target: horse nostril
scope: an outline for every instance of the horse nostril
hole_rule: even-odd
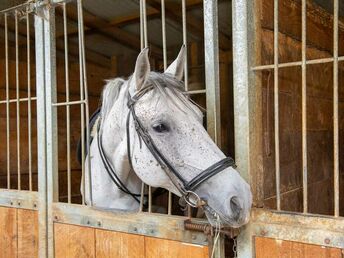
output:
[[[240,203],[239,198],[237,196],[233,196],[230,200],[230,206],[232,213],[232,215],[233,219],[237,220],[241,217],[240,216],[242,210],[242,207]]]

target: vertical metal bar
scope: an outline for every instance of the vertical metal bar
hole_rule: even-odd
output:
[[[46,122],[45,83],[44,49],[44,18],[37,15],[35,15],[35,52],[36,56],[35,60],[36,66],[36,88],[37,100],[36,104],[37,116],[37,148],[38,156],[37,154],[38,176],[38,189],[39,201],[38,205],[39,209],[38,211],[39,231],[39,257],[48,257],[48,248],[47,225],[47,187],[46,160],[47,156],[46,149]]]
[[[7,188],[10,189],[11,187],[11,183],[10,162],[10,124],[9,103],[9,67],[8,46],[8,23],[7,19],[8,15],[7,13],[4,14],[5,34],[5,62],[6,92],[6,146],[7,158],[6,156],[7,162]]]
[[[148,186],[148,212],[151,213],[152,211],[152,190],[151,186]]]
[[[338,0],[334,0],[334,8],[333,31],[333,54],[334,58],[333,67],[333,110],[334,144],[334,214],[337,218],[339,215],[339,157],[339,116],[338,111],[339,103],[338,90],[339,92],[338,85],[338,27],[339,5]]]
[[[67,20],[67,16],[66,3],[63,3],[63,15],[64,37],[65,59],[65,72],[66,102],[69,102],[70,99],[69,94],[70,94],[69,89],[69,67],[68,46],[68,39]],[[71,203],[71,163],[70,154],[71,156],[70,149],[70,105],[66,105],[66,127],[67,133],[66,131],[67,143],[67,195],[68,203]]]
[[[26,30],[27,38],[27,74],[28,94],[28,143],[29,173],[29,190],[32,191],[32,146],[31,131],[32,133],[31,126],[31,120],[32,116],[31,111],[31,55],[30,50],[31,52],[30,41],[30,18],[29,13],[26,14],[27,26],[27,32]]]
[[[144,47],[144,32],[143,25],[144,27],[143,23],[144,25],[143,16],[143,0],[140,0],[140,43],[141,51]]]
[[[15,14],[15,62],[16,90],[16,111],[17,131],[17,176],[18,190],[21,190],[21,176],[20,147],[20,98],[19,71],[19,51],[18,42],[19,38],[18,33],[18,13],[16,9]]]
[[[142,0],[143,4],[142,2],[143,20],[143,24],[144,40],[144,46],[145,48],[148,47],[148,41],[147,26],[147,22],[146,5],[146,0]]]
[[[90,148],[90,130],[88,120],[89,122],[89,107],[88,94],[87,75],[86,64],[85,49],[84,30],[83,15],[82,4],[82,0],[78,0],[78,16],[80,35],[80,37],[81,35],[79,48],[81,49],[82,58],[83,82],[85,112],[86,120],[86,140],[87,158],[86,162],[87,162],[88,185],[88,189],[90,197],[90,199],[88,205],[93,206],[92,188],[91,165],[90,159],[91,155]]]
[[[302,0],[302,167],[303,189],[303,212],[307,214],[308,208],[308,194],[307,171],[307,104],[306,106],[307,100],[307,87],[306,58],[306,43],[307,45],[306,38],[307,40],[306,33],[306,22],[307,18],[306,13],[306,0]]]
[[[164,72],[167,68],[167,56],[166,37],[166,28],[165,9],[165,0],[161,0],[161,12],[162,30],[162,34],[163,52],[163,62]],[[168,212],[167,210],[168,215],[171,215],[172,211],[172,194],[169,190],[168,192]]]
[[[182,18],[183,36],[183,44],[185,47],[185,52],[184,71],[184,76],[185,90],[188,91],[188,52],[187,32],[186,11],[186,5],[185,0],[182,0]]]
[[[207,116],[207,129],[209,134],[216,143],[220,146],[221,142],[220,99],[219,67],[219,57],[218,34],[218,17],[217,0],[204,0],[204,30],[205,66],[206,94]]]
[[[163,62],[164,72],[167,68],[167,55],[166,38],[166,27],[165,10],[165,0],[161,0],[161,12],[162,30],[162,34],[163,52]]]
[[[279,60],[278,55],[279,48],[278,43],[278,34],[279,30],[278,19],[278,0],[274,0],[274,119],[275,141],[275,162],[276,184],[276,192],[277,210],[281,210],[280,197],[280,160],[279,137],[279,92],[278,71],[278,64]]]
[[[144,182],[142,182],[141,187],[141,191],[140,202],[139,211],[142,212],[143,210],[144,202],[144,198],[145,186]]]
[[[82,204],[85,205],[86,184],[85,181],[85,107],[82,103],[80,106],[81,127],[81,145],[82,159],[81,163],[82,171],[82,186],[84,194],[82,196]],[[83,74],[83,65],[82,50],[80,46],[81,44],[81,31],[80,24],[79,9],[80,1],[77,1],[78,19],[78,29],[79,49],[79,65],[80,95],[80,99],[84,101],[84,93]]]
[[[48,257],[54,257],[54,241],[53,212],[52,206],[54,202],[58,202],[58,153],[57,108],[52,105],[57,101],[56,72],[56,58],[55,35],[55,9],[45,5],[43,8],[45,18],[44,19],[44,57],[45,73],[46,97],[45,95],[46,103],[46,125],[47,137],[46,141],[47,161],[47,209],[48,223],[47,228],[48,236],[47,234],[48,242]]]

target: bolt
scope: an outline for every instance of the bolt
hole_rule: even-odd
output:
[[[90,223],[90,221],[87,221],[88,226]]]
[[[13,202],[11,200],[10,204],[13,205]]]
[[[101,226],[101,222],[99,220],[98,222],[98,226]]]
[[[36,202],[35,204],[34,202],[33,207],[36,208],[37,206]]]
[[[137,228],[135,227],[134,226],[133,231],[137,232]]]
[[[330,244],[330,239],[329,238],[325,238],[324,242],[326,243],[324,244]]]
[[[21,204],[20,200],[19,202],[18,200],[18,206],[22,205]]]
[[[267,231],[263,230],[262,229],[260,233],[263,237],[264,236],[267,234]]]
[[[54,216],[54,218],[57,222],[58,219],[58,216]]]
[[[151,234],[154,234],[154,230],[151,230]]]

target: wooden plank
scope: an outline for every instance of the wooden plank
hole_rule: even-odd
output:
[[[33,210],[17,209],[18,226],[17,224],[18,230],[18,258],[38,257],[38,212]]]
[[[167,258],[208,258],[208,246],[203,246],[190,244],[174,241],[156,238],[149,237],[145,237],[145,258],[158,258],[162,257]]]
[[[17,256],[17,216],[16,209],[12,208],[10,208],[0,207],[0,258],[4,258],[15,257]]]
[[[342,258],[342,250],[337,248],[333,248],[321,246],[300,243],[296,242],[279,240],[270,238],[255,237],[256,258],[270,258],[272,257],[277,258],[281,257],[304,258]]]
[[[55,223],[54,226],[55,250],[55,258],[77,258],[84,257],[82,258],[91,257],[95,257],[95,229],[86,227],[83,227],[65,224]]]
[[[112,231],[102,230],[96,230],[96,257],[99,258],[144,258],[144,240],[145,242],[144,236],[135,235],[133,234],[121,233]]]

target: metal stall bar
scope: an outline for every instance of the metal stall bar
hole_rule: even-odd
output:
[[[48,257],[48,237],[47,227],[48,223],[47,218],[47,177],[46,170],[47,172],[46,132],[46,120],[45,85],[45,76],[44,45],[44,18],[37,15],[35,15],[35,32],[36,76],[36,88],[37,100],[36,104],[37,114],[37,153],[38,158],[37,162],[38,170],[38,194],[39,204],[38,202],[39,239],[38,243],[39,257]]]
[[[70,103],[69,94],[69,68],[68,47],[68,43],[67,18],[66,3],[63,3],[63,21],[64,37],[65,59],[65,81],[66,99],[66,103]],[[66,105],[66,121],[67,153],[67,199],[68,203],[71,203],[71,169],[70,148],[70,105]]]
[[[33,188],[32,183],[32,138],[31,140],[32,133],[31,122],[32,116],[31,111],[32,113],[31,106],[31,99],[32,101],[31,92],[31,55],[30,50],[31,52],[30,39],[30,18],[29,13],[27,8],[26,19],[27,24],[26,22],[27,46],[27,74],[28,100],[27,106],[28,110],[28,146],[29,166],[29,189],[31,192]]]
[[[78,6],[78,22],[80,34],[79,43],[79,49],[81,54],[82,68],[82,73],[83,79],[82,77],[83,89],[85,110],[86,126],[86,138],[87,160],[86,159],[87,164],[88,184],[89,197],[90,199],[88,205],[92,206],[93,202],[92,193],[92,186],[91,167],[90,156],[91,158],[90,145],[90,130],[88,120],[89,122],[89,109],[88,92],[87,79],[86,64],[85,49],[84,30],[83,15],[82,4],[82,0],[78,0],[77,4]]]
[[[187,28],[186,11],[186,5],[185,0],[182,0],[182,18],[183,36],[183,44],[185,48],[185,52],[184,69],[184,75],[185,91],[188,91],[188,53],[187,55],[188,51],[187,32]]]
[[[18,33],[18,12],[19,11],[15,10],[15,67],[16,87],[16,100],[17,98],[16,107],[16,112],[17,132],[17,183],[18,187],[17,185],[18,190],[21,190],[21,172],[20,151],[20,100],[19,102],[20,97],[19,93],[20,91],[19,86],[20,88],[19,81],[19,53],[18,42],[19,38]]]
[[[339,116],[338,112],[339,105],[338,73],[338,27],[339,5],[338,0],[333,0],[334,5],[333,32],[333,55],[334,59],[333,66],[333,113],[334,147],[334,216],[337,217],[339,216],[339,157]]]
[[[82,103],[82,105],[80,105],[80,117],[81,119],[80,124],[81,136],[81,150],[82,154],[81,158],[82,176],[82,188],[84,192],[82,196],[82,204],[85,205],[86,186],[85,179],[85,107]],[[78,24],[78,29],[79,51],[79,69],[80,99],[84,101],[84,94],[83,73],[83,63],[82,50],[80,46],[81,40],[81,30],[84,29],[80,27],[80,22],[79,9],[80,1],[78,0],[77,2]],[[87,123],[88,125],[88,120]]]
[[[220,87],[219,64],[219,54],[218,31],[218,0],[203,0],[204,15],[204,43],[205,65],[205,75],[206,95],[207,117],[207,131],[216,144],[221,148],[221,126],[220,103]],[[212,254],[213,257],[224,257],[225,253],[224,246],[224,238],[220,237],[217,242],[215,239]]]
[[[222,145],[221,144],[221,132],[220,99],[220,92],[219,69],[219,57],[218,34],[218,19],[217,0],[204,0],[204,40],[205,62],[205,72],[206,94],[207,116],[207,129],[209,134],[218,146]]]
[[[303,197],[303,212],[306,213],[308,212],[308,197],[307,168],[307,89],[306,58],[306,46],[307,42],[306,31],[306,22],[307,18],[306,7],[306,0],[302,0],[302,67],[301,65],[302,71],[302,163]]]
[[[240,0],[232,1],[232,10],[233,64],[233,95],[234,107],[235,161],[242,176],[250,183],[250,148],[251,144],[250,129],[250,90],[254,87],[254,83],[250,84],[249,69],[249,63],[250,59],[249,50],[249,36],[251,36],[250,26],[253,24],[254,15],[249,15],[254,1]],[[238,257],[253,257],[252,237],[251,230],[251,225],[249,224],[243,229],[238,237],[238,242],[237,247],[238,253]]]
[[[6,149],[7,157],[6,155],[7,163],[7,189],[11,189],[11,180],[10,175],[11,177],[10,168],[10,128],[9,99],[9,67],[8,46],[8,24],[7,17],[8,17],[7,13],[4,14],[5,34],[5,62],[6,92]]]
[[[53,209],[53,203],[58,201],[58,143],[57,120],[57,109],[51,104],[56,103],[57,98],[56,73],[56,58],[55,35],[55,9],[50,7],[49,5],[43,5],[42,9],[44,13],[44,22],[43,26],[44,30],[44,63],[45,73],[44,73],[46,92],[45,90],[46,112],[46,147],[47,181],[47,227],[48,249],[48,257],[54,257],[54,248]]]
[[[163,62],[164,72],[167,68],[167,56],[166,37],[166,28],[165,9],[165,0],[161,0],[161,14],[162,30],[162,34],[163,52]],[[170,215],[172,214],[172,194],[169,190],[168,193],[168,209],[167,214]]]
[[[279,52],[278,35],[279,31],[278,18],[278,0],[274,0],[274,119],[275,141],[275,162],[276,184],[276,192],[277,210],[281,210],[280,191],[280,158],[279,137],[279,95],[278,66],[279,58],[278,56]]]

